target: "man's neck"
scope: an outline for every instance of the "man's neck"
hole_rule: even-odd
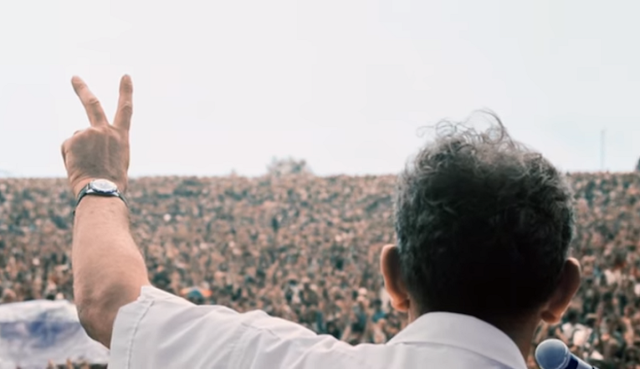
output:
[[[531,350],[532,344],[532,339],[539,322],[538,320],[530,319],[525,321],[520,320],[516,321],[501,322],[500,324],[492,324],[502,331],[509,337],[511,338],[519,349],[525,360],[527,360]]]

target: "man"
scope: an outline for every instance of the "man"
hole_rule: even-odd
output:
[[[382,302],[380,299],[376,299],[373,303],[373,308],[374,308],[372,317],[372,321],[375,323],[382,319],[386,319],[386,314],[382,308]]]
[[[150,286],[143,259],[130,234],[127,205],[122,194],[126,192],[129,160],[129,130],[132,113],[132,82],[127,75],[121,81],[118,108],[111,126],[98,101],[81,79],[74,77],[72,84],[86,110],[91,126],[76,133],[61,146],[71,188],[79,200],[76,208],[72,250],[76,300],[80,320],[90,336],[111,349],[110,369],[127,368],[307,368],[508,368],[525,369],[532,336],[540,321],[557,324],[579,286],[580,274],[578,261],[567,257],[573,226],[572,196],[559,171],[541,156],[512,141],[498,120],[498,127],[480,134],[468,129],[441,132],[433,143],[422,149],[409,167],[400,175],[395,200],[395,221],[398,244],[385,246],[381,254],[381,269],[393,308],[407,313],[411,323],[386,344],[351,346],[327,335],[320,336],[296,324],[272,317],[258,311],[242,314],[221,306],[199,306]]]
[[[571,348],[582,349],[585,344],[587,339],[591,332],[588,327],[584,325],[579,322],[579,317],[580,313],[575,309],[569,309],[566,315],[566,322],[561,325],[561,329],[562,335],[566,338],[568,346]]]

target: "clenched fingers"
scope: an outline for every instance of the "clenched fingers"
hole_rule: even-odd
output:
[[[65,163],[66,166],[66,148],[68,140],[66,140],[62,143],[61,148],[61,153],[63,158],[63,162]]]

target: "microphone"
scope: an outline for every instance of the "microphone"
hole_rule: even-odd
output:
[[[557,339],[547,339],[538,346],[535,351],[535,358],[541,369],[599,369],[587,363],[586,363],[571,353],[567,346],[561,341]]]

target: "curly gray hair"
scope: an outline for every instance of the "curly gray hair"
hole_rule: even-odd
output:
[[[480,132],[462,125],[445,121],[438,123],[436,140],[424,148],[399,176],[395,198],[395,224],[403,278],[412,297],[423,312],[444,311],[471,315],[487,320],[501,316],[514,317],[538,307],[549,298],[558,282],[572,238],[574,222],[571,191],[562,174],[540,154],[511,139],[499,118],[494,113],[484,112],[494,123],[490,129]]]

